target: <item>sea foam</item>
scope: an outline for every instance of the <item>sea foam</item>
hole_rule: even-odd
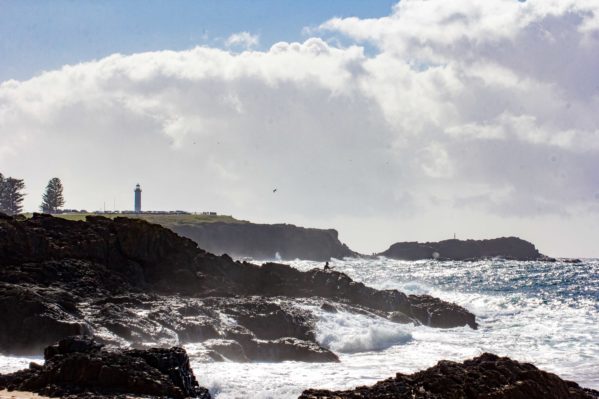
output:
[[[339,311],[335,313],[330,313],[314,310],[318,317],[316,328],[316,338],[321,345],[335,352],[344,353],[353,353],[384,350],[395,345],[400,345],[409,342],[412,338],[408,328],[389,321],[380,317],[353,313],[345,311]]]

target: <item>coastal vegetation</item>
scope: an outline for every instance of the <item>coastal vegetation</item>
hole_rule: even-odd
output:
[[[60,179],[54,176],[48,183],[45,191],[42,198],[42,203],[39,208],[45,213],[51,214],[56,213],[64,206],[65,202],[63,194],[63,187],[62,183]]]
[[[85,212],[76,212],[72,213],[61,213],[54,216],[64,219],[74,221],[84,221],[89,216],[102,216],[111,219],[118,217],[124,217],[143,220],[162,225],[186,225],[200,223],[213,223],[217,222],[232,223],[249,223],[248,221],[240,220],[228,215],[207,215],[199,213],[178,213],[160,212],[152,213],[116,212],[97,213]],[[25,215],[31,217],[31,212]]]
[[[22,204],[25,195],[24,193],[25,185],[23,180],[11,177],[6,177],[0,172],[0,212],[10,215],[15,215],[21,213],[22,209]]]

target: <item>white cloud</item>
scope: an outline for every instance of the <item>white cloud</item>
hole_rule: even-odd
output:
[[[259,35],[253,35],[248,32],[239,32],[231,35],[226,39],[225,44],[228,47],[241,46],[245,48],[251,48],[257,46],[259,43]]]
[[[130,208],[131,187],[139,181],[144,189],[144,204],[151,208],[211,209],[261,221],[288,221],[325,227],[353,228],[363,220],[363,232],[347,232],[356,248],[372,251],[372,240],[386,243],[401,238],[438,239],[439,214],[469,229],[469,235],[477,235],[476,226],[486,225],[483,236],[503,234],[505,226],[496,218],[513,220],[515,230],[529,231],[528,215],[566,225],[598,218],[599,166],[599,32],[597,2],[488,0],[483,2],[404,0],[395,7],[392,15],[376,19],[330,19],[304,43],[276,43],[267,51],[230,52],[210,47],[114,56],[45,73],[24,82],[11,81],[0,84],[0,158],[4,174],[25,177],[30,191],[26,207],[34,209],[47,179],[56,175],[64,177],[68,206],[98,209],[116,199],[118,208]],[[228,38],[228,46],[256,47],[258,38],[244,31]],[[411,227],[390,239],[391,224]],[[361,46],[366,42],[378,49],[373,55]],[[540,242],[555,243],[548,232]],[[343,47],[331,35],[343,36]]]

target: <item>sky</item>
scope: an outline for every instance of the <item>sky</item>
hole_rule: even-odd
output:
[[[141,183],[145,210],[215,211],[251,221],[338,229],[341,240],[362,253],[380,252],[396,241],[433,241],[450,238],[489,238],[515,235],[533,242],[544,253],[554,256],[599,257],[599,0],[487,0],[483,2],[460,0],[346,1],[174,1],[53,1],[0,1],[0,173],[26,180],[26,211],[38,210],[46,182],[55,175],[63,180],[67,209],[132,209],[134,185]]]

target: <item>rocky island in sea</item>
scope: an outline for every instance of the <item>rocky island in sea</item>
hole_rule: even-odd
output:
[[[437,242],[398,242],[393,244],[386,250],[376,255],[401,260],[421,260],[425,259],[469,261],[497,258],[509,260],[530,261],[534,260],[545,261],[554,261],[556,260],[540,253],[532,243],[517,237],[503,237],[499,238],[478,240],[470,239],[466,240],[450,239]]]

